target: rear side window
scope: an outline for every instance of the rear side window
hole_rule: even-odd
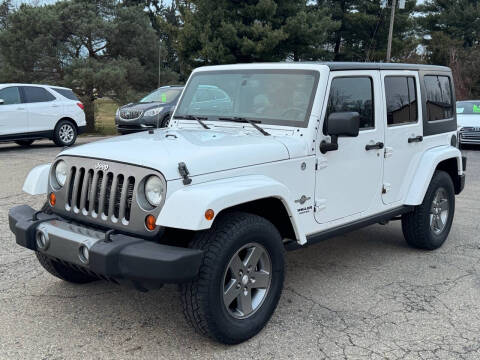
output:
[[[389,126],[394,125],[404,124],[417,122],[418,118],[417,99],[415,80],[415,77],[397,76],[389,76],[384,78],[385,87],[387,114],[387,123]]]
[[[53,95],[43,88],[39,87],[31,87],[27,86],[22,88],[24,92],[25,100],[26,103],[30,103],[47,102],[55,100],[55,98]]]
[[[375,125],[374,120],[373,93],[373,88],[372,79],[369,77],[337,77],[332,80],[327,108],[326,120],[330,114],[336,112],[358,112],[360,115],[360,130],[365,129],[374,128]]]
[[[72,90],[68,89],[56,88],[49,88],[51,89],[57,93],[67,98],[68,99],[76,101],[80,101],[79,100]]]
[[[21,103],[20,93],[18,87],[10,87],[0,90],[0,97],[3,101],[3,105],[6,105],[17,104]]]
[[[454,116],[453,109],[452,91],[449,77],[445,76],[431,75],[424,76],[424,81],[426,89],[426,97],[427,117],[428,121],[435,121],[449,119]]]

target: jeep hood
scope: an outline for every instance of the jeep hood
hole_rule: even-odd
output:
[[[179,179],[178,164],[184,162],[192,176],[288,159],[290,155],[285,144],[273,136],[254,135],[239,131],[226,131],[186,129],[160,129],[151,134],[143,132],[125,136],[120,136],[79,146],[65,150],[60,155],[87,157],[100,159],[106,162],[111,161],[121,162],[153,168],[163,173],[167,180]]]

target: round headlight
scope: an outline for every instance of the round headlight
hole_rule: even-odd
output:
[[[160,205],[163,199],[164,193],[165,191],[164,186],[160,178],[156,176],[150,176],[145,184],[145,196],[148,201],[152,206],[156,206]]]
[[[64,186],[65,183],[67,178],[67,174],[68,170],[67,165],[64,160],[61,160],[56,164],[55,169],[55,176],[56,180],[60,186]]]

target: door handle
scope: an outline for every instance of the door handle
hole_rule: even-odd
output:
[[[408,138],[408,143],[418,142],[422,142],[423,140],[423,136],[418,136],[414,137]]]
[[[369,151],[370,150],[379,149],[383,149],[384,145],[384,143],[382,142],[378,142],[374,144],[368,144],[365,146],[365,150]]]

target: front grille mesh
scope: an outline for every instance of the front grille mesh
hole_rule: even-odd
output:
[[[71,166],[69,176],[67,182],[67,192],[66,197],[67,205],[66,209],[75,213],[81,213],[86,216],[90,216],[104,220],[109,220],[115,222],[122,221],[125,225],[129,223],[130,218],[135,181],[134,176],[127,176],[123,174],[115,174],[111,172],[80,167]]]
[[[122,119],[129,120],[133,120],[138,118],[142,115],[142,111],[140,110],[121,110],[120,112],[120,116]]]

